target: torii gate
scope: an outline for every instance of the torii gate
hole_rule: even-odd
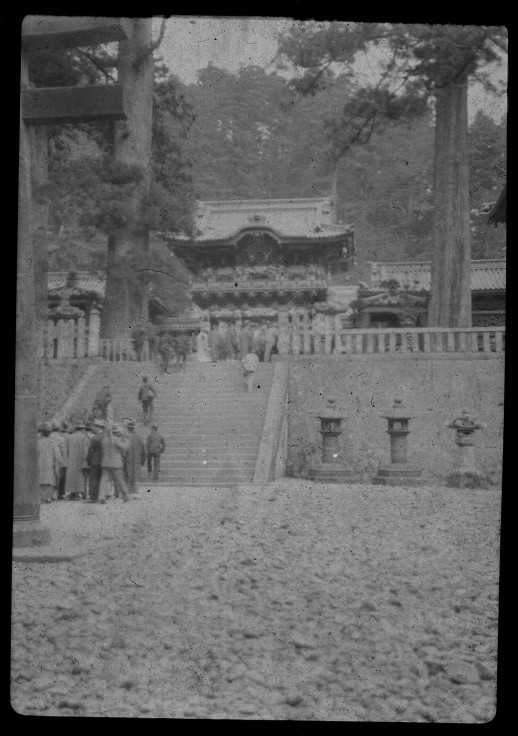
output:
[[[49,47],[70,48],[128,39],[130,35],[130,23],[124,19],[97,19],[85,17],[60,18],[44,16],[27,16],[22,26],[19,162],[18,246],[17,261],[17,317],[15,392],[15,451],[14,466],[13,547],[22,547],[49,544],[50,532],[40,526],[40,507],[38,474],[37,421],[38,417],[37,380],[36,292],[32,229],[31,184],[30,178],[31,150],[28,126],[58,123],[100,120],[121,120],[126,118],[123,84],[66,88],[29,88],[28,71],[30,49]]]

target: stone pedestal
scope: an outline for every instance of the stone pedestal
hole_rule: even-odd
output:
[[[422,472],[416,467],[409,464],[407,457],[408,452],[407,439],[409,432],[409,420],[413,417],[406,412],[402,404],[402,399],[395,399],[391,415],[381,415],[388,420],[388,427],[387,432],[390,436],[391,452],[391,463],[379,467],[377,473],[372,480],[375,485],[412,486],[419,485],[422,481]]]
[[[346,483],[357,482],[361,480],[360,474],[346,467],[340,460],[340,451],[338,439],[342,432],[341,426],[342,416],[334,407],[335,399],[329,397],[328,406],[318,417],[321,421],[322,449],[322,461],[313,465],[308,471],[308,476],[310,480],[327,483]]]
[[[447,486],[457,488],[487,488],[487,483],[485,477],[476,467],[474,453],[474,443],[471,437],[460,434],[456,439],[456,443],[459,448],[459,464],[457,469],[447,477]]]
[[[459,459],[457,469],[447,477],[447,486],[458,488],[487,488],[487,483],[484,475],[480,472],[476,466],[474,452],[474,432],[484,426],[476,420],[469,409],[465,408],[462,413],[446,426],[456,430],[456,443],[459,449]]]
[[[30,522],[22,522],[14,521],[13,526],[13,549],[32,547],[42,547],[50,544],[51,540],[50,532],[47,528],[42,526],[41,522],[39,520]]]
[[[308,472],[308,479],[314,481],[329,483],[351,483],[358,482],[362,479],[360,474],[348,468],[340,463],[317,463],[310,468]]]
[[[422,471],[406,463],[395,463],[393,464],[380,465],[376,475],[372,478],[372,482],[377,485],[398,486],[416,486],[422,484]]]

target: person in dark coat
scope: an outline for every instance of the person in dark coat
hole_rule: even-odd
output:
[[[148,376],[143,376],[141,385],[138,392],[138,401],[141,402],[143,411],[143,423],[146,424],[153,420],[154,409],[154,400],[157,396],[157,391],[148,381]]]
[[[150,434],[146,437],[146,447],[148,471],[150,477],[152,473],[152,480],[158,481],[160,468],[160,456],[165,451],[166,445],[165,441],[161,434],[158,433],[158,425],[153,423]]]
[[[108,428],[103,434],[101,439],[102,455],[101,465],[102,469],[99,493],[99,503],[105,503],[110,479],[113,481],[115,494],[116,497],[122,496],[122,500],[125,502],[129,500],[128,489],[124,477],[124,456],[129,447],[129,443],[123,436],[122,428],[117,425],[113,425],[112,429]]]
[[[110,392],[109,385],[106,384],[97,394],[94,401],[94,411],[97,406],[101,412],[101,418],[106,421],[108,407],[111,402],[112,397]]]
[[[129,491],[130,497],[138,497],[139,489],[139,483],[141,479],[141,468],[144,464],[146,459],[146,450],[144,441],[138,432],[135,431],[136,423],[133,419],[126,420],[126,426],[128,433],[129,446],[124,459],[124,468],[125,478]]]
[[[102,438],[106,424],[101,419],[95,419],[92,423],[92,428],[93,436],[90,441],[86,459],[87,464],[89,467],[89,496],[88,501],[95,504],[99,499],[99,491],[102,469]]]
[[[168,333],[161,335],[158,349],[161,357],[161,367],[166,373],[167,371],[170,359],[175,356],[175,348],[173,340],[170,335]]]

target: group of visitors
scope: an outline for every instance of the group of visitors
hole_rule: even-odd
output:
[[[83,500],[93,503],[105,503],[112,495],[126,502],[131,498],[138,498],[141,469],[147,461],[148,475],[154,481],[159,481],[160,457],[166,449],[165,440],[158,431],[158,423],[151,424],[151,430],[145,440],[136,430],[136,420],[128,418],[122,423],[114,423],[111,417],[111,397],[108,385],[103,388],[104,403],[99,399],[100,391],[96,398],[92,415],[87,422],[80,420],[72,423],[52,421],[42,423],[38,429],[38,455],[40,498],[42,502],[50,503],[54,499]],[[139,399],[145,407],[146,423],[151,421],[153,413],[153,400],[156,396],[156,390],[148,384],[146,377],[142,384],[149,388],[149,396],[139,389]],[[98,413],[104,413],[104,418],[95,415],[95,407]]]
[[[188,333],[173,334],[168,332],[160,333],[159,328],[153,322],[148,322],[146,327],[138,327],[134,328],[132,336],[132,343],[135,354],[138,361],[142,360],[145,342],[148,341],[148,352],[149,360],[158,364],[162,370],[167,371],[170,363],[173,362],[182,365],[186,362],[188,354],[192,351],[192,336]]]
[[[252,352],[258,357],[259,361],[269,362],[273,353],[278,351],[278,329],[275,323],[262,322],[262,323],[245,320],[241,325],[233,324],[229,326],[226,322],[222,321],[212,328],[209,338],[209,346],[213,361],[243,359],[247,355]]]

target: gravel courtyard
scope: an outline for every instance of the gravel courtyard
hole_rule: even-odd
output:
[[[49,563],[13,562],[12,669],[12,705],[18,713],[37,715],[239,719],[379,721],[469,723],[490,721],[495,715],[500,492],[430,488],[414,489],[324,485],[286,479],[273,484],[222,489],[170,489],[142,486],[141,499],[127,504],[111,500],[104,506],[65,502],[42,506],[42,522],[52,530],[53,542],[87,548],[90,552],[69,562]]]

